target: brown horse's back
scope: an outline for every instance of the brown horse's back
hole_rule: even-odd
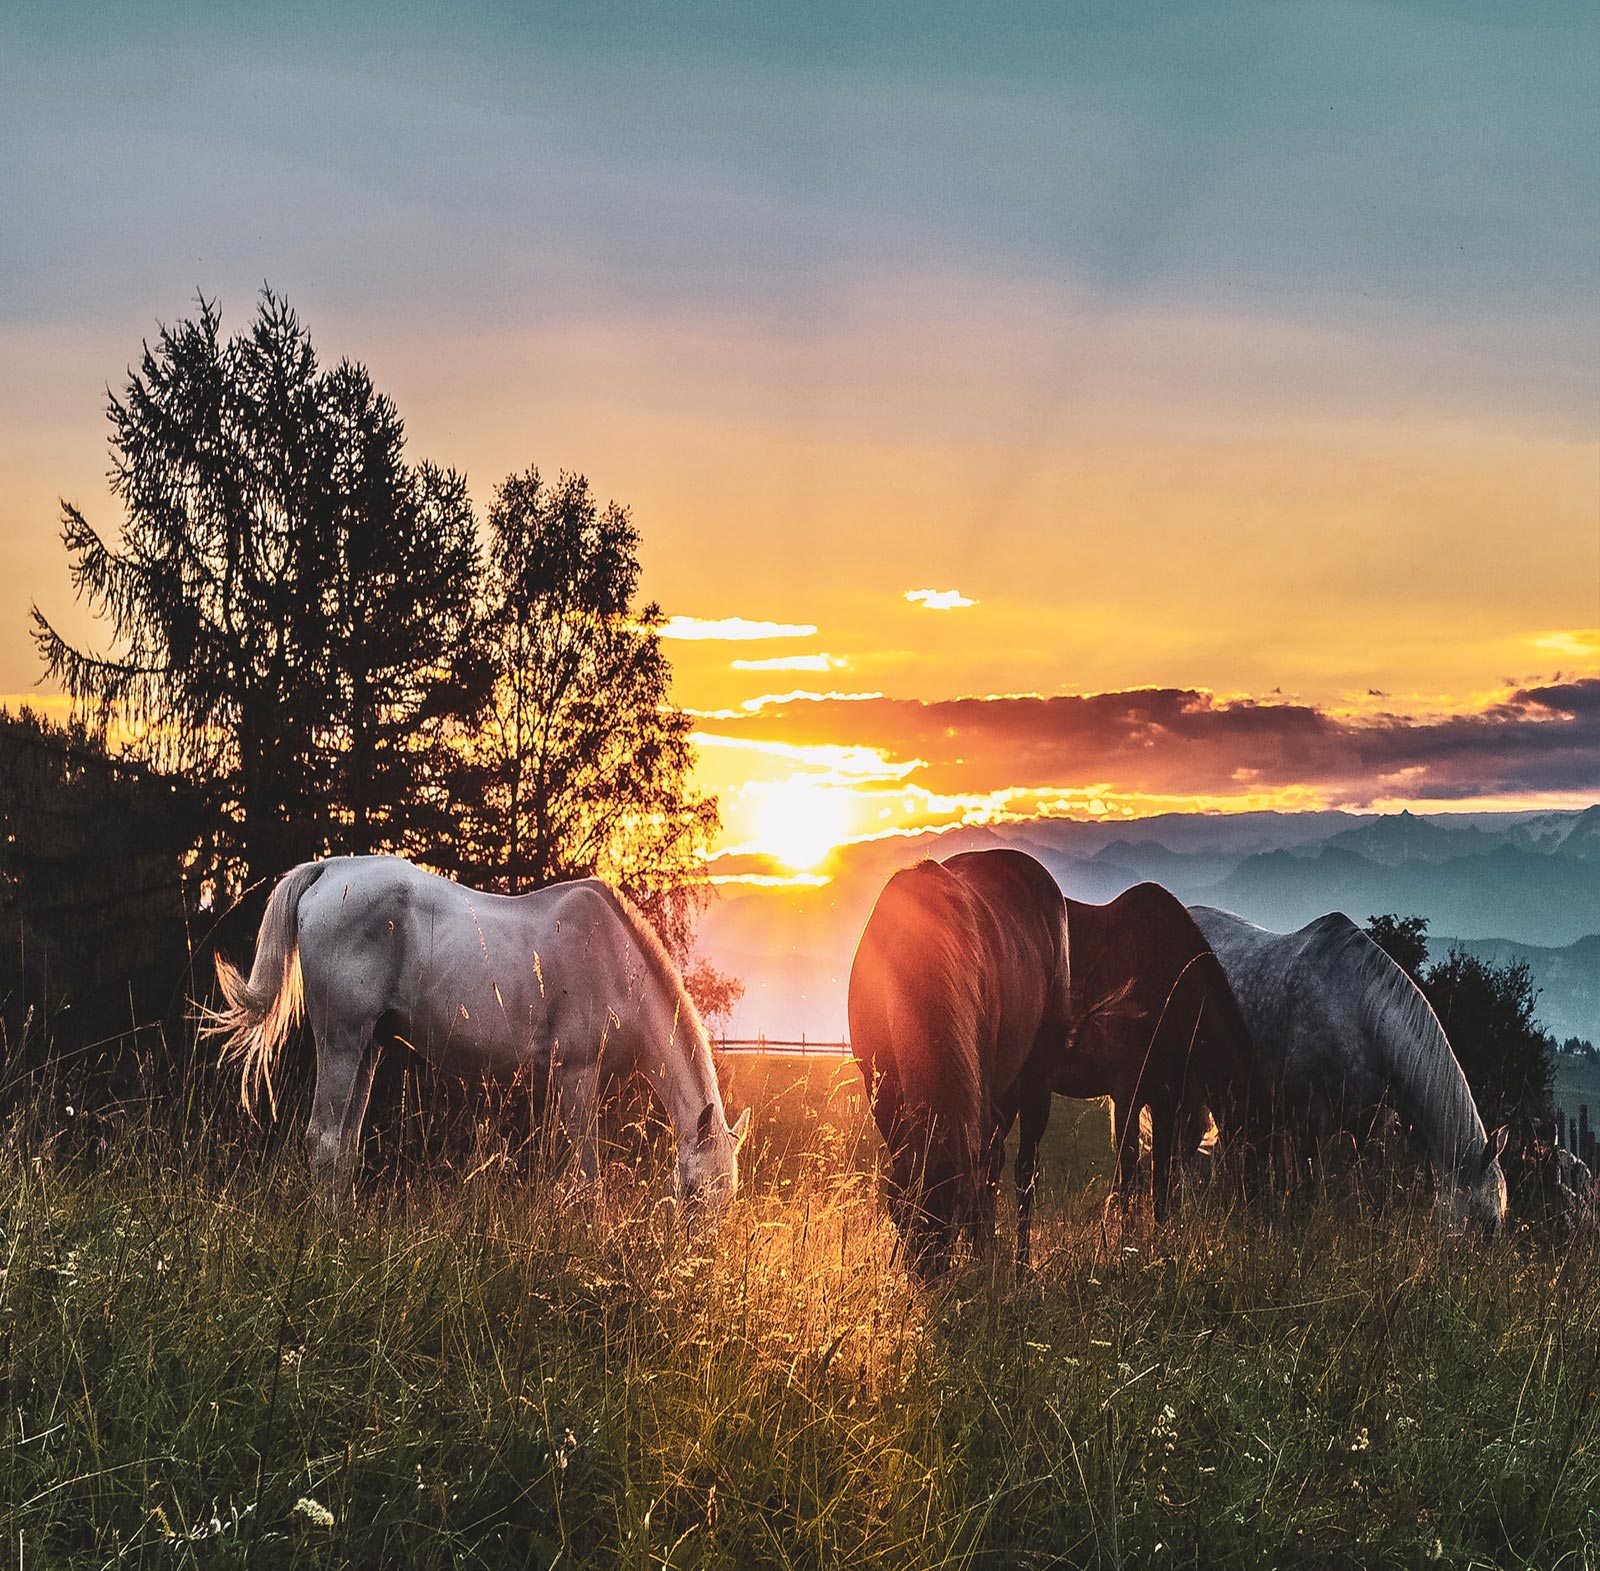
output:
[[[1185,907],[1164,887],[1138,884],[1104,906],[1067,901],[1073,949],[1073,1014],[1078,1023],[1070,1050],[1060,1056],[1050,1076],[1052,1087],[1066,1095],[1113,1097],[1120,1124],[1148,1106],[1157,1122],[1171,1129],[1183,1110],[1204,1107],[1225,1132],[1241,1129],[1260,1106],[1251,1038],[1214,953]],[[1119,1147],[1134,1135],[1132,1129],[1118,1128]]]

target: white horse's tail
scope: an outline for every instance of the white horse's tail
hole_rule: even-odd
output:
[[[306,862],[294,868],[273,889],[260,927],[253,965],[248,978],[221,954],[215,960],[217,978],[225,1003],[221,1009],[202,1008],[202,1035],[222,1038],[221,1061],[241,1066],[241,1101],[248,1108],[264,1089],[274,1116],[277,1107],[271,1076],[272,1063],[285,1038],[304,1013],[304,995],[298,943],[298,906],[303,895],[321,877],[327,862]]]

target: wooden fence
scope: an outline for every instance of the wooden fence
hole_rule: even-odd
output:
[[[750,1038],[712,1038],[712,1045],[716,1050],[732,1054],[753,1054],[776,1053],[788,1056],[848,1056],[851,1050],[848,1040],[809,1039],[803,1034],[797,1039],[769,1038],[763,1035]]]
[[[1588,1104],[1580,1104],[1577,1119],[1568,1119],[1562,1109],[1557,1111],[1557,1143],[1565,1146],[1593,1171],[1596,1164],[1597,1131],[1590,1124]]]

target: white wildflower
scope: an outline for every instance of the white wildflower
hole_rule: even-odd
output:
[[[293,1514],[305,1518],[309,1525],[326,1530],[333,1530],[336,1520],[332,1512],[318,1501],[310,1497],[299,1497],[293,1508]]]
[[[559,1471],[565,1471],[571,1457],[579,1447],[579,1442],[572,1430],[569,1428],[564,1431],[564,1436],[555,1456],[556,1465]]]

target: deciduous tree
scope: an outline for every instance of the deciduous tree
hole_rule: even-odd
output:
[[[483,624],[494,683],[488,719],[464,756],[456,795],[463,816],[463,870],[512,892],[593,872],[619,883],[644,905],[675,952],[683,956],[695,906],[697,860],[718,821],[715,801],[692,792],[691,719],[669,702],[670,667],[658,637],[662,614],[655,604],[637,605],[639,536],[625,507],[599,503],[583,475],[563,473],[552,483],[531,468],[502,482],[489,515],[487,590]]]

